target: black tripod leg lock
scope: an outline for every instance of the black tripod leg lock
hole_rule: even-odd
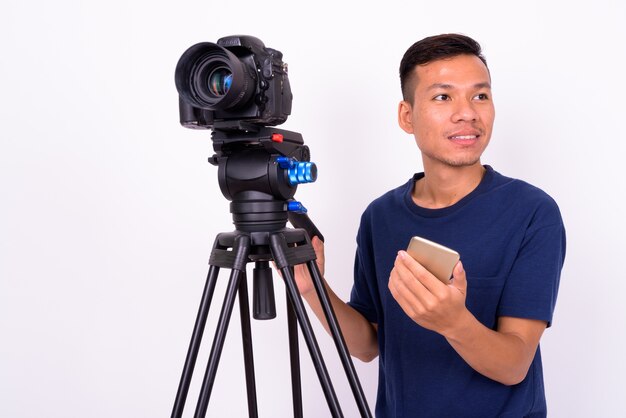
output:
[[[316,253],[309,239],[305,244],[301,244],[293,247],[289,247],[285,238],[282,233],[271,234],[270,239],[271,247],[279,249],[281,251],[273,251],[272,254],[276,263],[276,266],[280,269],[287,267],[305,263],[316,259]]]
[[[218,267],[238,270],[241,271],[245,271],[250,248],[250,236],[242,234],[234,237],[232,252],[225,249],[217,248],[217,247],[212,250],[209,261],[209,265],[213,265]]]

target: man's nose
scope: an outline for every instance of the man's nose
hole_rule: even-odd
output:
[[[470,100],[462,100],[456,102],[454,112],[452,118],[454,122],[467,121],[474,121],[478,119],[478,114],[475,108],[475,104]]]

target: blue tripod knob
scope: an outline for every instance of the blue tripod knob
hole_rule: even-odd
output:
[[[297,201],[289,201],[288,204],[287,210],[291,212],[301,213],[302,214],[307,213],[307,209],[303,206],[301,202]]]
[[[317,177],[317,168],[314,162],[300,162],[287,157],[282,156],[275,159],[280,168],[288,170],[287,171],[289,182],[292,186],[298,185],[296,184],[310,183],[315,181]]]

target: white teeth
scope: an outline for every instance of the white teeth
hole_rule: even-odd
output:
[[[467,135],[463,136],[452,136],[453,139],[458,139],[462,140],[475,139],[476,137],[476,135]]]

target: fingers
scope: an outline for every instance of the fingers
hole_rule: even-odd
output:
[[[453,271],[453,280],[450,285],[445,285],[440,281],[407,253],[403,251],[399,251],[390,276],[389,284],[389,288],[393,295],[404,308],[407,305],[413,305],[415,308],[418,304],[428,309],[441,302],[449,299],[451,287],[453,287],[465,296],[467,285],[464,268],[459,260]]]
[[[402,305],[430,305],[433,299],[433,295],[425,285],[421,281],[420,276],[428,272],[420,265],[416,262],[417,266],[412,266],[406,263],[401,253],[399,253],[390,276],[389,288],[396,299]]]
[[[436,295],[443,294],[445,291],[445,285],[405,251],[399,251],[396,259],[395,266],[400,265],[407,269],[429,292]]]
[[[406,273],[401,272],[399,267],[394,267],[391,272],[388,284],[388,287],[392,295],[406,314],[413,319],[416,313],[414,307],[423,305],[417,295],[421,291],[415,287],[422,287],[421,292],[425,291],[422,285],[418,282],[414,280],[409,281],[405,280]]]

